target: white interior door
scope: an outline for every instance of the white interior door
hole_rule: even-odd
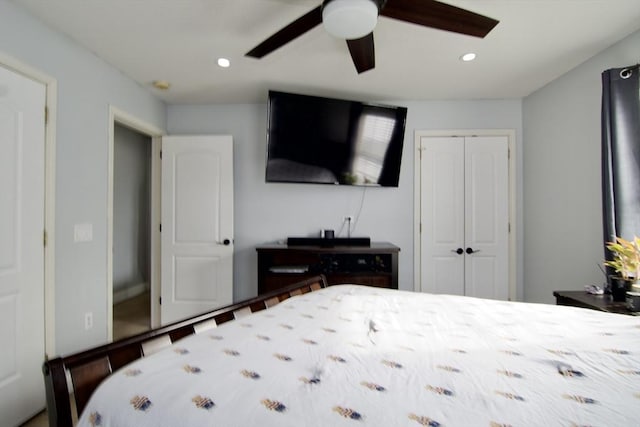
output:
[[[465,139],[465,296],[505,300],[509,299],[508,270],[508,232],[509,220],[508,179],[508,137],[473,137]]]
[[[162,138],[162,196],[161,209],[162,221],[161,244],[161,323],[165,324],[204,312],[213,308],[231,303],[233,298],[233,175],[232,136],[171,136]]]
[[[421,274],[422,292],[464,295],[464,257],[462,253],[464,244],[464,137],[426,137],[422,139],[421,154],[421,229],[422,265]]]
[[[420,143],[420,200],[421,232],[420,236],[421,264],[421,290],[425,292],[455,294],[497,299],[509,299],[509,239],[508,137],[487,137],[422,137]]]
[[[44,186],[45,86],[0,66],[0,225],[0,342],[2,346],[0,361],[0,426],[16,426],[44,408],[45,404],[41,366],[45,355],[44,316]]]

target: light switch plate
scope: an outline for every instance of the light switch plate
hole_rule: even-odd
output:
[[[93,229],[91,223],[86,223],[82,224],[76,224],[74,227],[74,242],[88,242],[93,240]]]

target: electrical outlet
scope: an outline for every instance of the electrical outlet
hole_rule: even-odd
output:
[[[353,222],[354,218],[352,215],[347,215],[349,216],[344,216],[343,220],[345,221],[352,222]]]
[[[91,312],[86,312],[85,315],[84,320],[85,318],[85,330],[88,330],[92,328],[93,326],[93,313]]]

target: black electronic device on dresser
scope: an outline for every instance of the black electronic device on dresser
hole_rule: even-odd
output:
[[[258,259],[258,293],[261,294],[287,285],[318,274],[324,274],[329,285],[348,283],[396,289],[398,288],[398,255],[400,248],[388,242],[373,242],[366,246],[348,245],[328,245],[312,244],[304,245],[266,244],[257,247]]]

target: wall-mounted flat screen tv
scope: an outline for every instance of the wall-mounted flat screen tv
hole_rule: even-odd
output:
[[[398,187],[407,108],[346,100],[270,91],[268,107],[267,142],[266,182],[283,182]]]

